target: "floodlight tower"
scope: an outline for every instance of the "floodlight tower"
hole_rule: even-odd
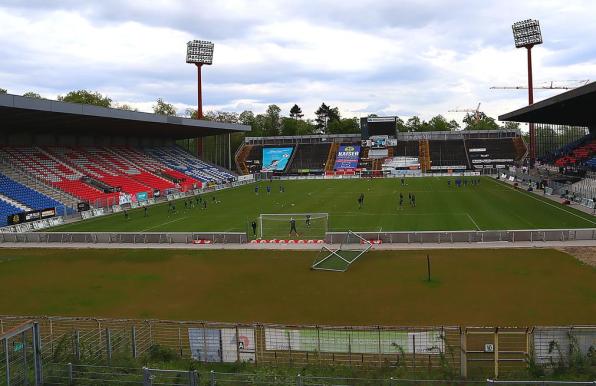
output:
[[[187,48],[186,63],[191,63],[196,65],[197,69],[198,84],[197,115],[197,119],[203,119],[202,102],[202,82],[201,71],[203,65],[212,65],[214,45],[212,42],[200,40],[194,40],[187,43]],[[197,138],[197,155],[202,156],[202,138]]]
[[[532,62],[531,49],[535,46],[543,43],[539,21],[529,19],[514,23],[512,26],[513,34],[516,48],[527,48],[528,80],[528,95],[529,105],[533,105],[533,85]],[[529,123],[530,149],[530,167],[533,167],[536,159],[536,135],[534,125],[533,123]]]

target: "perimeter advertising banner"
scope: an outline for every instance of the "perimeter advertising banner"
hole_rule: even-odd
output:
[[[341,145],[338,151],[334,168],[336,170],[356,169],[358,166],[360,147],[359,145]]]
[[[278,148],[263,148],[262,163],[262,171],[266,172],[275,171],[282,171],[285,169],[293,151],[293,147],[282,147]]]
[[[48,218],[55,217],[57,213],[55,208],[48,208],[40,210],[27,211],[15,214],[7,215],[7,222],[9,225],[13,225],[40,220]]]

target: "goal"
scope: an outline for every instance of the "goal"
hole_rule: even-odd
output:
[[[328,213],[289,213],[287,214],[259,214],[259,237],[262,239],[288,239],[290,230],[290,220],[295,219],[296,229],[300,239],[323,239],[328,229]]]
[[[310,268],[314,270],[319,270],[339,272],[344,272],[359,258],[371,249],[372,245],[371,243],[352,231],[348,231],[345,238],[338,249],[331,249],[325,246],[322,247],[318,255]]]

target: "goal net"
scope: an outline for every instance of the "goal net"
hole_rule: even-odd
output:
[[[338,249],[333,249],[323,246],[311,267],[314,270],[319,270],[339,272],[344,272],[360,257],[371,249],[372,245],[371,243],[352,231],[348,231],[345,238]]]
[[[260,214],[259,219],[259,229],[258,234],[261,239],[286,239],[290,237],[296,237],[302,239],[323,239],[328,229],[328,213],[291,213],[289,214]],[[294,221],[295,227],[295,231],[290,232],[292,229],[292,220]]]

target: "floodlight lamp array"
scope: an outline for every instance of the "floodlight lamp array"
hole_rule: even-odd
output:
[[[186,63],[203,64],[208,65],[212,65],[214,45],[212,42],[200,40],[194,40],[187,43],[187,48]]]
[[[529,47],[543,43],[542,36],[539,21],[535,20],[528,19],[514,23],[512,27],[515,44],[516,48]]]

